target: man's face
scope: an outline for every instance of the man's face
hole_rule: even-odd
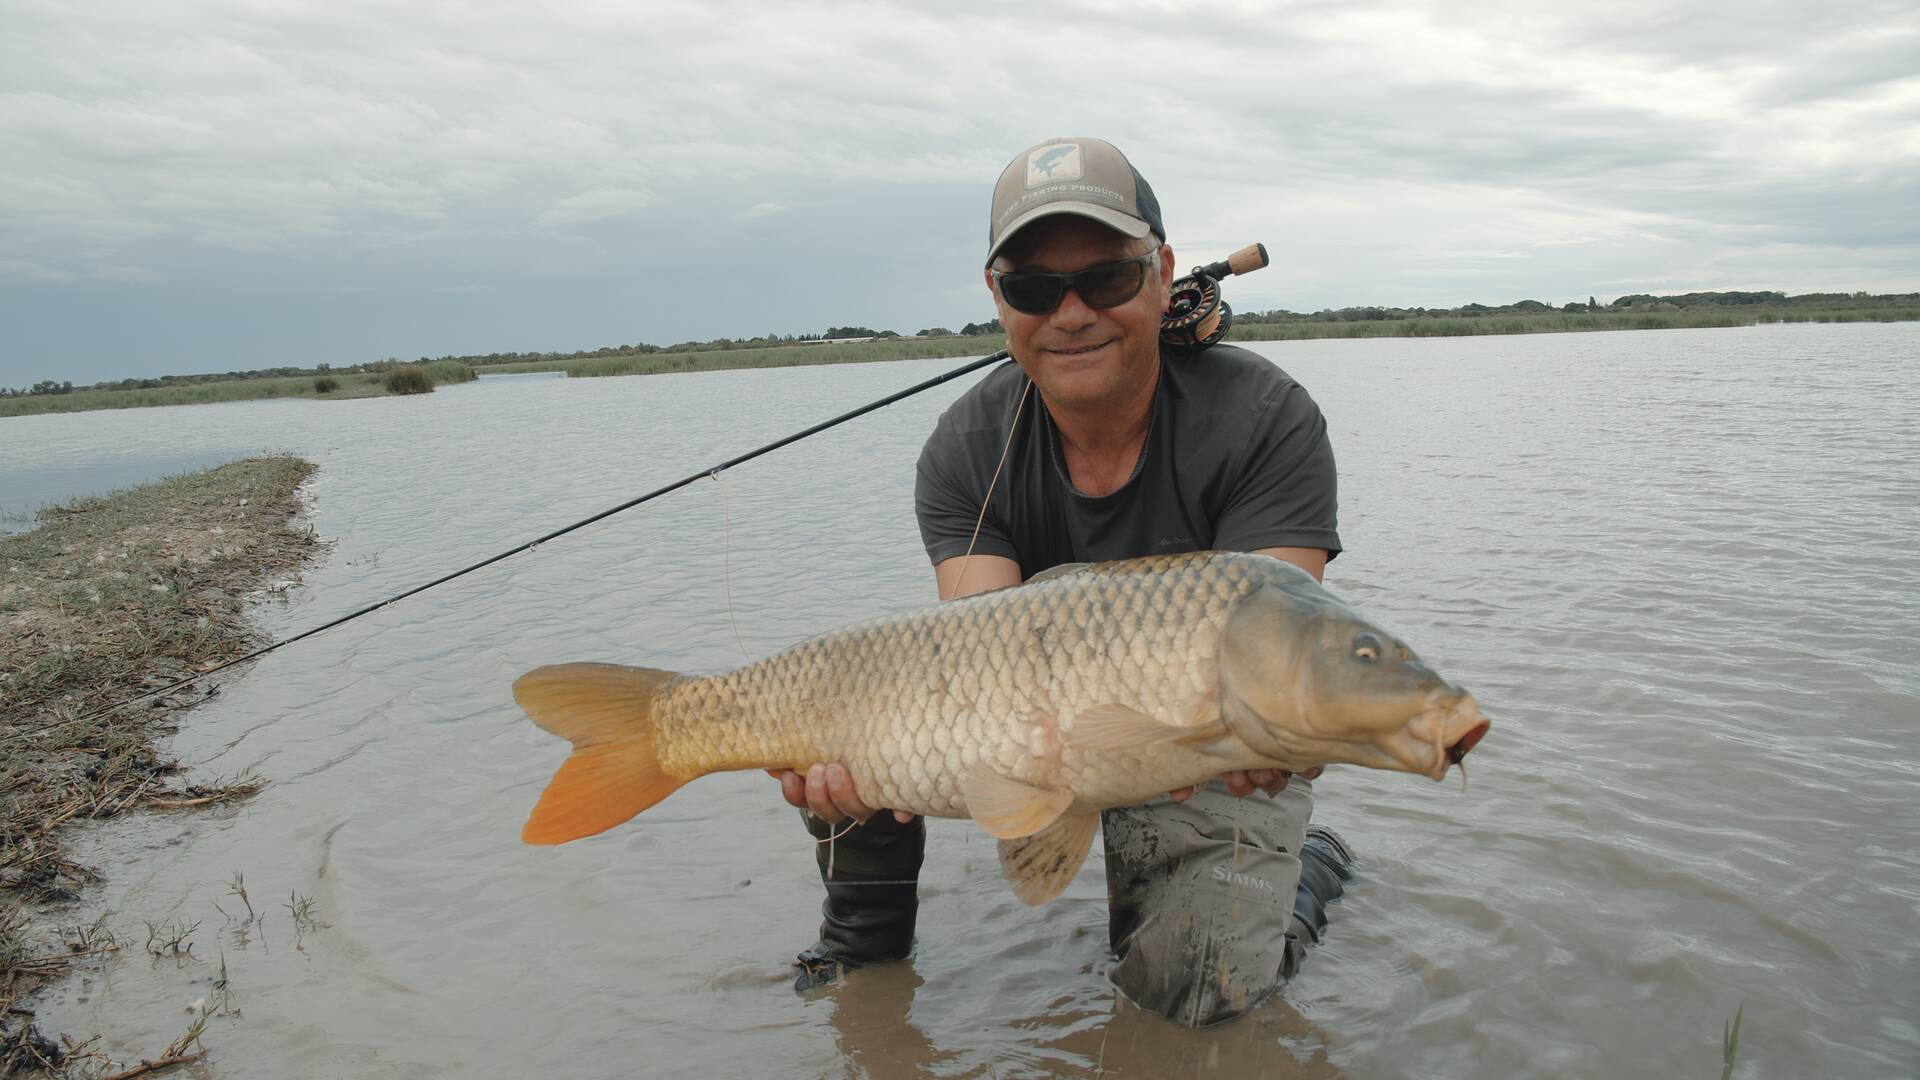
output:
[[[1139,293],[1126,303],[1106,309],[1091,309],[1075,291],[1068,290],[1055,310],[1038,316],[1021,313],[1005,303],[989,272],[987,278],[1011,354],[1052,404],[1082,409],[1121,405],[1135,399],[1158,374],[1160,321],[1168,306],[1175,257],[1164,244]],[[999,269],[1071,273],[1096,264],[1141,255],[1155,240],[1134,240],[1089,219],[1071,215],[1059,215],[1041,220],[1021,231],[995,261]]]

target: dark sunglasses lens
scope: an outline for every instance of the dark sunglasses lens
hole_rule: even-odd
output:
[[[998,275],[1001,293],[1009,305],[1022,313],[1038,315],[1053,312],[1063,299],[1067,288],[1072,288],[1088,306],[1097,309],[1111,308],[1127,302],[1137,295],[1144,282],[1146,267],[1141,260],[1127,260],[1094,266],[1070,275],[1036,272],[1012,272]]]
[[[1137,260],[1088,268],[1075,276],[1072,283],[1075,290],[1090,307],[1100,309],[1115,307],[1132,299],[1139,291],[1143,283],[1145,267]]]
[[[1008,273],[999,276],[1001,295],[1012,308],[1026,314],[1045,314],[1056,309],[1064,295],[1064,284],[1058,276],[1040,273]]]

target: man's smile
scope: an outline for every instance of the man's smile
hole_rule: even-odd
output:
[[[1113,343],[1112,339],[1096,342],[1073,345],[1065,345],[1045,346],[1044,351],[1050,354],[1065,358],[1075,358],[1087,356],[1096,352]]]

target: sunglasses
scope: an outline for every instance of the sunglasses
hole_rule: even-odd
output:
[[[1148,268],[1156,262],[1159,249],[1157,245],[1154,250],[1140,256],[1096,264],[1072,273],[1029,271],[991,271],[1002,297],[1014,310],[1031,315],[1049,314],[1057,308],[1069,287],[1092,309],[1105,309],[1115,307],[1132,300],[1143,286]]]

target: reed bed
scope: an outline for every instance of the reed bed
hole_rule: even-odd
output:
[[[405,395],[431,393],[435,387],[434,380],[427,370],[417,365],[403,365],[392,368],[385,373],[384,386],[389,393]]]
[[[471,366],[457,361],[442,360],[430,362],[420,365],[435,385],[457,384],[477,380],[477,374]]]

